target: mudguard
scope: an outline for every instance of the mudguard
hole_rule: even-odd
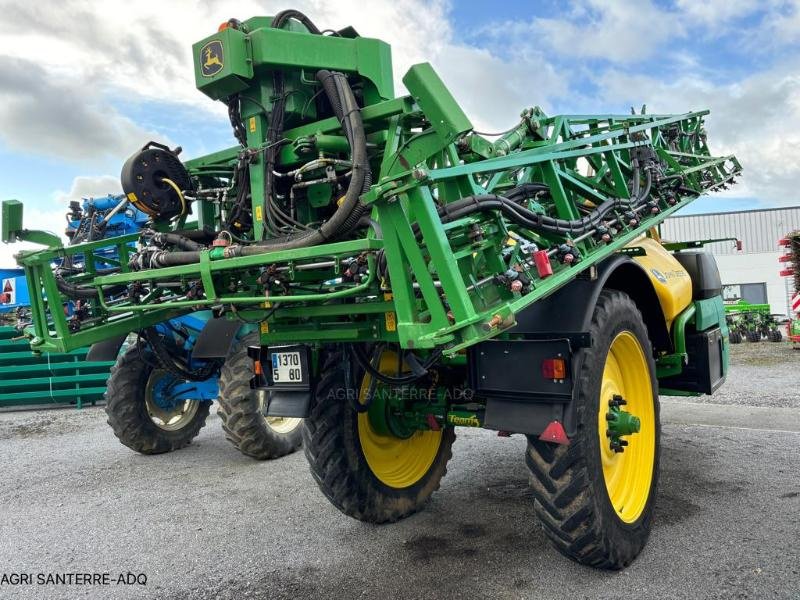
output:
[[[523,366],[530,361],[530,344],[540,344],[545,352],[559,340],[569,342],[568,368],[570,375],[562,382],[567,388],[557,395],[547,395],[552,388],[552,381],[544,380],[514,397],[507,395],[488,395],[485,426],[491,429],[538,435],[554,420],[561,421],[569,437],[575,434],[575,382],[583,360],[593,360],[591,352],[592,340],[588,338],[588,331],[596,303],[602,290],[608,288],[623,291],[631,297],[642,313],[654,351],[671,351],[671,342],[659,300],[646,271],[629,256],[620,254],[608,259],[543,300],[535,303],[517,315],[517,325],[509,332],[515,337],[527,340],[531,343],[503,347],[508,364]],[[473,357],[483,349],[487,354],[495,354],[491,345],[503,342],[490,340],[475,347]],[[478,371],[473,377],[482,376]],[[529,364],[529,370],[536,368]]]

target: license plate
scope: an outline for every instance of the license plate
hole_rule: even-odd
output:
[[[274,384],[287,384],[292,383],[297,384],[305,382],[304,362],[301,358],[300,352],[296,351],[288,352],[274,352],[271,354],[272,364],[272,380]]]

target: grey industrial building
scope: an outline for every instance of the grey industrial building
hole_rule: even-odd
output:
[[[773,313],[786,315],[790,312],[789,299],[793,291],[790,287],[790,279],[779,276],[781,267],[777,258],[784,253],[777,241],[790,231],[800,230],[800,206],[795,207],[677,216],[667,219],[662,225],[661,231],[663,239],[671,241],[682,241],[734,237],[742,241],[742,250],[738,251],[733,242],[718,242],[705,247],[716,256],[724,286],[724,294],[727,300],[743,299],[752,303],[770,303]]]

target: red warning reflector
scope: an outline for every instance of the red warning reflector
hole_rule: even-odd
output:
[[[559,421],[555,420],[550,422],[539,437],[539,440],[549,442],[561,444],[569,444],[570,440],[567,436],[562,424]]]
[[[791,241],[787,238],[782,238],[778,240],[778,246],[787,247],[791,246]]]
[[[790,254],[786,254],[782,255],[778,258],[779,262],[788,262],[792,261],[793,256]]]
[[[788,276],[793,276],[795,272],[794,269],[784,269],[779,272],[779,275],[783,277]]]
[[[543,360],[542,365],[542,374],[545,379],[566,379],[566,361],[562,358],[551,358]]]
[[[426,420],[429,426],[432,431],[440,431],[441,427],[433,414],[429,413],[426,416]]]
[[[546,250],[539,250],[533,253],[534,262],[537,269],[538,274],[540,278],[545,278],[553,274],[552,266]]]

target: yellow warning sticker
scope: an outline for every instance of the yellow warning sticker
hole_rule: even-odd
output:
[[[255,211],[255,217],[257,221],[263,221],[263,211],[261,206],[256,206]]]
[[[133,192],[131,192],[127,194],[127,196],[130,202],[137,203],[138,201],[138,199],[135,193]]]
[[[262,321],[260,324],[260,332],[265,334],[270,332],[269,331],[269,325],[267,321]]]
[[[256,131],[256,120],[255,116],[251,116],[249,119],[249,129],[250,133],[255,133]]]
[[[396,316],[395,312],[385,312],[385,326],[387,332],[395,332],[397,329]]]
[[[396,313],[394,311],[390,311],[385,313],[385,326],[387,332],[395,332],[397,329]],[[392,292],[384,292],[384,301],[391,301],[393,298]]]

